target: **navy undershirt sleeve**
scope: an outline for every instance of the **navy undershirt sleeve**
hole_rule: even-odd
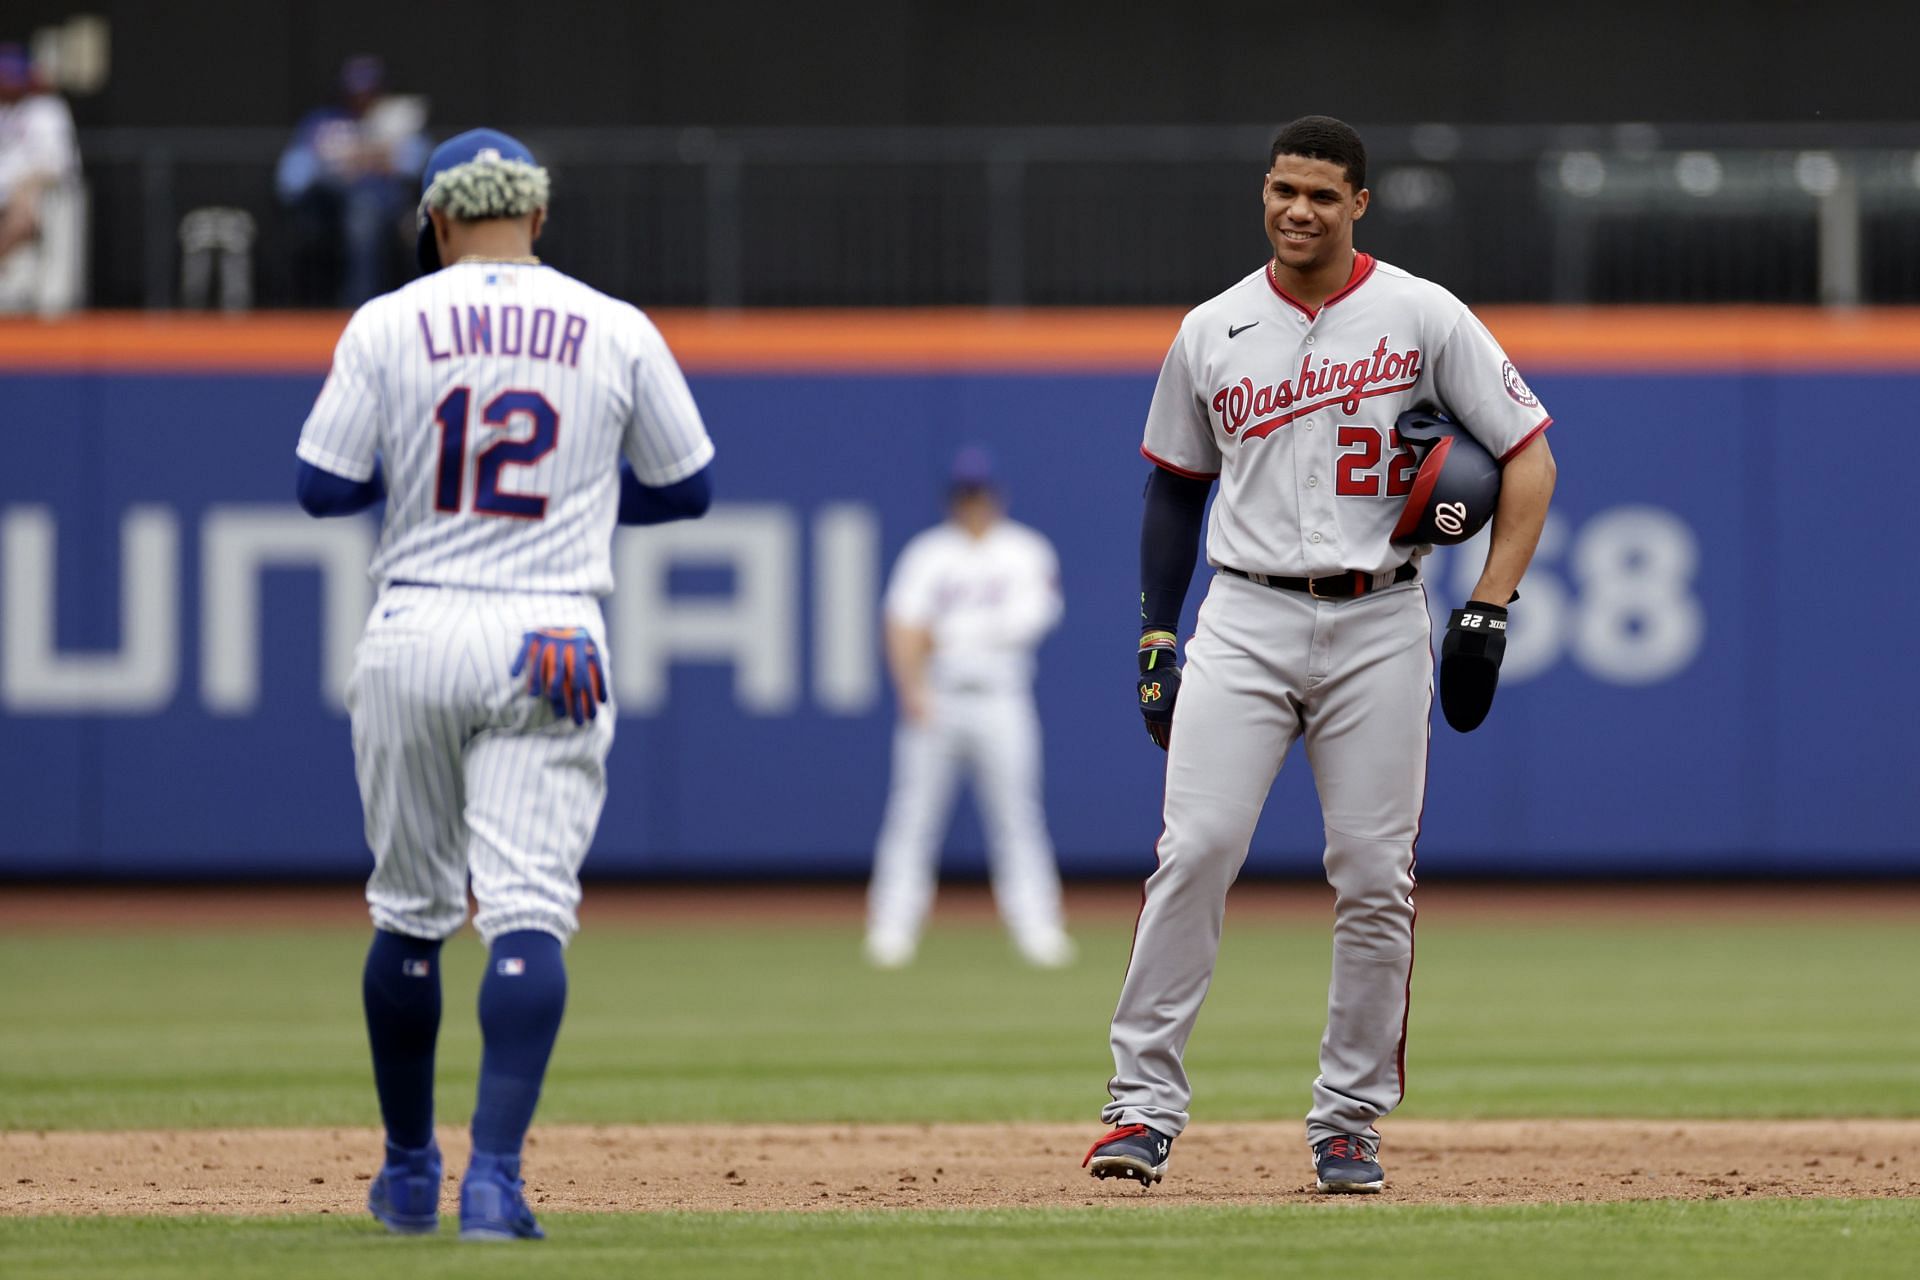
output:
[[[384,480],[379,468],[367,481],[354,481],[300,460],[295,492],[300,505],[309,514],[316,517],[344,516],[364,510],[379,501],[384,495]]]
[[[711,464],[690,476],[673,484],[655,487],[642,484],[624,460],[620,470],[620,498],[618,522],[623,525],[645,525],[698,517],[706,512],[711,504],[713,493]]]
[[[1156,466],[1147,479],[1140,545],[1142,630],[1177,631],[1182,607],[1195,569],[1211,480],[1186,477]]]

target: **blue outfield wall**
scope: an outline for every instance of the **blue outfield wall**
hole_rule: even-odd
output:
[[[1920,682],[1911,653],[1920,617],[1904,509],[1920,374],[1553,374],[1531,377],[1551,410],[1562,484],[1541,553],[1516,609],[1507,678],[1487,726],[1461,737],[1436,718],[1420,860],[1430,874],[1920,872]],[[1139,876],[1151,867],[1163,761],[1141,732],[1131,698],[1138,496],[1146,467],[1135,451],[1150,375],[792,376],[694,378],[719,447],[720,506],[701,524],[622,534],[610,656],[622,711],[592,872],[681,876],[856,874],[864,871],[886,786],[892,708],[877,646],[877,592],[902,542],[937,516],[943,463],[962,442],[986,443],[1002,465],[1015,514],[1050,535],[1062,554],[1068,619],[1040,653],[1049,819],[1067,873]],[[292,443],[320,379],[308,376],[0,376],[8,459],[0,484],[0,875],[354,875],[367,867],[340,689],[369,590],[360,577],[372,521],[305,522],[291,503]],[[1316,868],[1321,843],[1309,772],[1298,750],[1283,771],[1256,839],[1250,871],[1299,874]],[[1479,559],[1473,549],[1429,562],[1434,611],[1462,597]],[[963,801],[949,848],[950,870],[983,865],[978,823]]]

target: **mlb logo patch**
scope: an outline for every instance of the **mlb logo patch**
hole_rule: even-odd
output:
[[[403,959],[402,971],[404,976],[415,978],[423,978],[429,976],[431,972],[431,962],[426,959]]]
[[[526,967],[524,959],[519,957],[503,957],[496,962],[496,971],[499,975],[511,977],[523,975]]]

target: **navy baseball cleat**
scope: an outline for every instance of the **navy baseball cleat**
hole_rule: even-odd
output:
[[[518,1239],[545,1239],[544,1233],[524,1200],[519,1157],[503,1157],[475,1151],[461,1185],[460,1198],[460,1239],[464,1241],[500,1241]]]
[[[1172,1139],[1144,1125],[1135,1124],[1117,1127],[1100,1139],[1090,1149],[1082,1164],[1095,1178],[1124,1177],[1137,1179],[1144,1189],[1162,1180],[1168,1164]]]
[[[386,1163],[372,1181],[368,1195],[368,1210],[393,1233],[407,1235],[434,1233],[439,1227],[438,1203],[443,1171],[442,1156],[435,1143],[419,1149],[401,1148],[389,1142],[386,1147]]]
[[[1384,1188],[1384,1171],[1359,1140],[1344,1135],[1327,1138],[1313,1147],[1313,1155],[1317,1178],[1315,1190],[1327,1193],[1376,1193]]]

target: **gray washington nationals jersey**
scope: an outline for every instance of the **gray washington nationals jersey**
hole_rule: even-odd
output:
[[[1188,313],[1164,362],[1149,413],[1141,452],[1156,464],[1190,477],[1220,477],[1220,493],[1212,508],[1207,545],[1210,564],[1290,577],[1389,571],[1409,558],[1409,550],[1388,541],[1417,472],[1417,457],[1392,431],[1399,413],[1422,405],[1444,408],[1502,462],[1520,449],[1552,421],[1484,325],[1448,290],[1360,253],[1348,284],[1314,312],[1284,293],[1266,266]]]

